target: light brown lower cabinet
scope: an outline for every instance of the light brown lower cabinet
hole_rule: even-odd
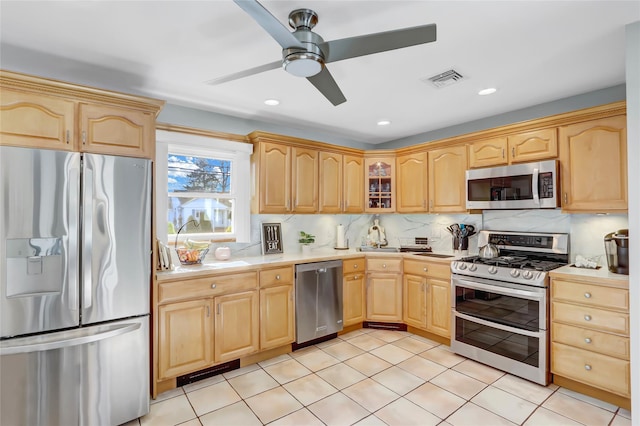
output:
[[[215,309],[214,359],[215,363],[236,359],[259,350],[259,304],[257,291],[251,291],[220,296],[214,299]]]
[[[397,257],[381,258],[383,257],[366,258],[367,283],[366,290],[366,300],[367,312],[366,319],[370,321],[391,322],[402,322],[403,318],[402,310],[403,306],[402,291],[402,259]]]
[[[365,287],[365,257],[350,259],[343,261],[343,323],[344,327],[364,322],[366,318]]]
[[[293,285],[283,285],[260,289],[260,349],[268,349],[284,345],[293,342],[295,338],[294,319]]]

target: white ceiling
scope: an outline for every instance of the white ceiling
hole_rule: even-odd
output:
[[[315,31],[328,41],[353,36],[431,23],[437,24],[437,42],[333,63],[327,65],[348,100],[335,108],[305,79],[293,76],[280,69],[211,87],[203,82],[280,59],[280,46],[254,21],[232,1],[0,1],[1,68],[165,99],[170,103],[321,132],[364,143],[380,143],[624,83],[625,79],[625,25],[640,20],[640,1],[293,1],[262,0],[262,4],[286,26],[289,11],[300,7],[311,8],[320,15]],[[460,83],[439,89],[421,80],[453,68],[466,77]],[[477,96],[478,89],[495,86],[499,91],[491,96]],[[281,105],[271,108],[262,103],[267,98],[279,98]],[[390,127],[375,126],[380,119],[392,120]]]

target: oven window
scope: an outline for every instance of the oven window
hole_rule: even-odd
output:
[[[478,324],[456,316],[455,321],[455,337],[456,341],[462,342],[508,358],[528,364],[535,367],[539,367],[539,355],[540,339],[537,337],[531,337],[509,332],[491,327]]]
[[[457,285],[455,307],[458,312],[489,321],[517,328],[536,332],[540,330],[539,317],[540,309],[539,302],[518,297],[467,288],[463,286]]]
[[[491,201],[514,200],[529,200],[533,199],[532,186],[533,175],[529,174],[525,175],[500,177],[496,177],[468,180],[468,201]]]

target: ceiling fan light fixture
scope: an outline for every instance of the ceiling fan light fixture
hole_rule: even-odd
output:
[[[321,72],[323,67],[323,60],[321,56],[311,52],[295,52],[288,55],[283,62],[283,68],[290,74],[300,77],[311,77]]]

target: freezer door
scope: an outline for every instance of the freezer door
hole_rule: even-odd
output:
[[[151,160],[91,154],[85,154],[83,163],[82,202],[82,236],[81,287],[82,325],[145,314],[150,312],[149,301],[151,270]]]
[[[147,414],[149,409],[149,316],[67,331],[0,341],[0,368],[2,372],[0,408],[0,425],[118,425]]]
[[[79,190],[80,157],[79,153],[0,146],[0,326],[1,338],[77,326],[79,322],[78,254]]]

